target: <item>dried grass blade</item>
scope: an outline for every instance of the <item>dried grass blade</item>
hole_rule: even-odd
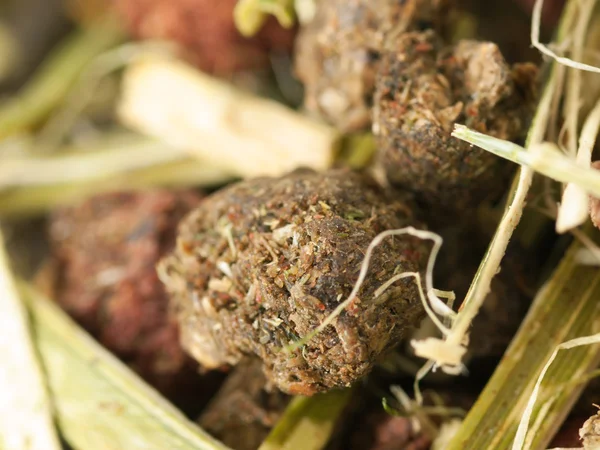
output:
[[[187,419],[175,408],[76,325],[57,307],[24,282],[18,285],[23,296],[27,301],[32,315],[37,345],[47,373],[48,380],[55,402],[57,417],[62,434],[72,447],[89,450],[122,449],[143,448],[149,450],[177,449],[182,450],[226,450],[227,448]]]
[[[0,233],[0,331],[0,353],[2,360],[0,367],[0,448],[7,450],[57,450],[61,448],[53,421],[50,401],[47,392],[43,373],[31,338],[26,310],[22,303],[13,279],[5,250],[2,236]]]

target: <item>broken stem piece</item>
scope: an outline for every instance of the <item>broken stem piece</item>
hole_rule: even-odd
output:
[[[2,332],[0,338],[0,352],[2,359],[0,366],[0,389],[2,399],[0,403],[0,446],[5,450],[57,450],[61,448],[53,422],[51,406],[43,374],[30,334],[27,314],[16,289],[4,248],[3,238],[0,233],[0,328]]]
[[[489,136],[469,129],[462,125],[456,125],[452,135],[497,155],[540,173],[559,182],[576,184],[590,194],[600,197],[600,171],[580,166],[573,160],[562,153],[555,144],[548,142],[532,144],[526,149],[516,144]]]
[[[331,166],[336,156],[339,140],[339,133],[331,127],[308,118],[278,103],[243,92],[228,84],[206,75],[183,63],[163,58],[151,58],[130,65],[125,75],[123,93],[119,109],[120,115],[124,123],[142,132],[156,137],[185,150],[200,159],[232,171],[236,175],[246,177],[283,175],[299,167],[306,167],[321,171]]]

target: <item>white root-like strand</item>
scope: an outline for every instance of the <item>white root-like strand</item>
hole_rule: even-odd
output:
[[[375,293],[375,297],[382,294],[391,284],[401,278],[412,277],[416,280],[420,298],[428,315],[444,335],[449,332],[436,315],[452,319],[457,315],[454,311],[436,295],[437,290],[433,286],[433,271],[436,259],[443,242],[441,236],[430,231],[420,230],[413,227],[406,227],[401,229],[389,230],[380,233],[370,243],[365,253],[357,280],[349,296],[336,307],[323,321],[319,326],[305,337],[291,344],[286,350],[291,351],[299,348],[311,339],[323,331],[347,308],[352,304],[366,278],[373,251],[379,245],[388,237],[404,235],[409,235],[426,240],[431,240],[434,244],[429,256],[426,270],[425,285],[427,292],[426,297],[423,291],[420,274],[413,272],[406,272],[396,275],[378,289]],[[444,292],[444,296],[453,300],[453,294]]]
[[[416,284],[419,288],[418,290],[421,302],[428,316],[443,335],[447,335],[450,331],[437,316],[428,302],[423,291],[421,277],[418,272],[406,272],[395,275],[375,291],[374,296],[376,299],[386,290],[398,280],[411,277],[414,278]],[[437,295],[439,295],[440,290],[433,289],[432,291]],[[446,296],[446,293],[441,294]],[[452,295],[447,296],[452,298]]]
[[[572,339],[557,346],[543,368],[535,384],[531,395],[521,419],[519,425],[515,439],[513,443],[512,450],[524,450],[525,448],[529,424],[544,378],[550,367],[560,351],[571,349],[582,346],[592,345],[600,343],[600,333],[593,335]]]
[[[566,66],[577,69],[596,73],[600,73],[600,68],[570,59],[559,55],[543,44],[540,41],[541,16],[543,7],[544,0],[536,0],[532,13],[531,40],[533,46],[547,56],[551,57],[559,63]]]

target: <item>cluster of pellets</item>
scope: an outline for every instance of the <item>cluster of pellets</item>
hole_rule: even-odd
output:
[[[378,144],[378,164],[390,185],[415,192],[421,204],[443,210],[460,211],[502,191],[508,174],[506,165],[498,158],[449,136],[455,123],[459,123],[502,139],[517,140],[524,138],[535,104],[536,67],[532,64],[508,65],[495,43],[465,40],[450,45],[444,38],[449,1],[356,0],[351,2],[335,1],[318,3],[317,18],[298,35],[296,69],[306,88],[305,107],[343,130],[355,130],[371,125]]]
[[[509,66],[495,44],[467,41],[451,44],[445,40],[450,0],[329,0],[317,2],[315,19],[300,30],[296,45],[296,70],[305,87],[305,108],[346,132],[372,126],[378,145],[377,163],[389,184],[383,187],[370,176],[345,169],[333,169],[320,173],[302,169],[278,178],[259,178],[232,184],[202,199],[192,191],[113,194],[102,196],[55,214],[50,227],[54,254],[59,266],[57,297],[60,304],[104,344],[165,393],[182,376],[196,371],[191,357],[207,370],[244,364],[249,373],[259,367],[268,383],[286,393],[307,395],[350,385],[363,377],[414,329],[425,315],[416,283],[409,276],[381,289],[395,274],[424,271],[431,245],[409,235],[386,240],[374,250],[366,276],[352,302],[320,334],[310,335],[353,291],[369,245],[380,232],[405,227],[426,228],[418,212],[421,206],[462,210],[503,189],[507,170],[500,160],[449,136],[456,122],[505,139],[522,139],[534,108],[536,68],[529,64]],[[199,68],[218,75],[264,63],[273,49],[289,48],[292,34],[270,25],[257,38],[246,42],[236,33],[231,17],[235,1],[214,2],[207,22],[207,0],[158,1],[120,0],[117,4],[134,34],[141,37],[170,37],[186,48]],[[283,397],[272,396],[273,415],[266,414],[260,426],[266,430],[284,402]],[[215,419],[209,414],[202,419],[219,434]],[[309,336],[300,348],[290,346]],[[214,34],[204,27],[215,25]]]
[[[367,247],[379,232],[409,226],[424,227],[415,215],[413,202],[408,197],[390,196],[369,177],[343,168],[320,173],[302,169],[284,177],[248,180],[224,188],[201,200],[190,191],[110,194],[93,198],[78,206],[55,213],[50,227],[54,256],[59,268],[55,294],[60,304],[107,347],[165,393],[180,382],[179,374],[188,374],[191,362],[178,343],[207,370],[233,366],[250,356],[262,361],[262,369],[270,383],[287,393],[308,395],[335,387],[348,386],[368,373],[374,365],[425,317],[416,285],[411,278],[400,280],[375,295],[379,288],[397,273],[421,271],[429,253],[429,244],[412,237],[388,239],[374,250],[366,278],[352,304],[331,325],[299,349],[286,352],[285,347],[308,335],[350,294],[357,279]],[[159,274],[171,298],[170,306],[154,267],[160,257]],[[191,210],[180,223],[175,244],[175,226]]]
[[[390,34],[397,35],[405,31],[432,28],[444,32],[450,0],[329,0],[317,2],[315,16],[311,22],[301,28],[296,44],[295,60],[296,74],[305,86],[305,106],[308,111],[323,118],[343,131],[354,131],[367,127],[371,122],[371,109],[379,62]]]

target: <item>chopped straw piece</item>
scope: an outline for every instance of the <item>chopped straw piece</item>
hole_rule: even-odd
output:
[[[119,112],[124,123],[140,131],[159,138],[177,147],[187,150],[202,160],[218,165],[242,177],[250,177],[266,175],[274,176],[281,175],[299,167],[307,167],[320,171],[332,166],[338,146],[339,136],[336,130],[299,114],[278,103],[242,92],[232,86],[206,75],[183,63],[163,58],[149,58],[132,64],[126,72]]]

